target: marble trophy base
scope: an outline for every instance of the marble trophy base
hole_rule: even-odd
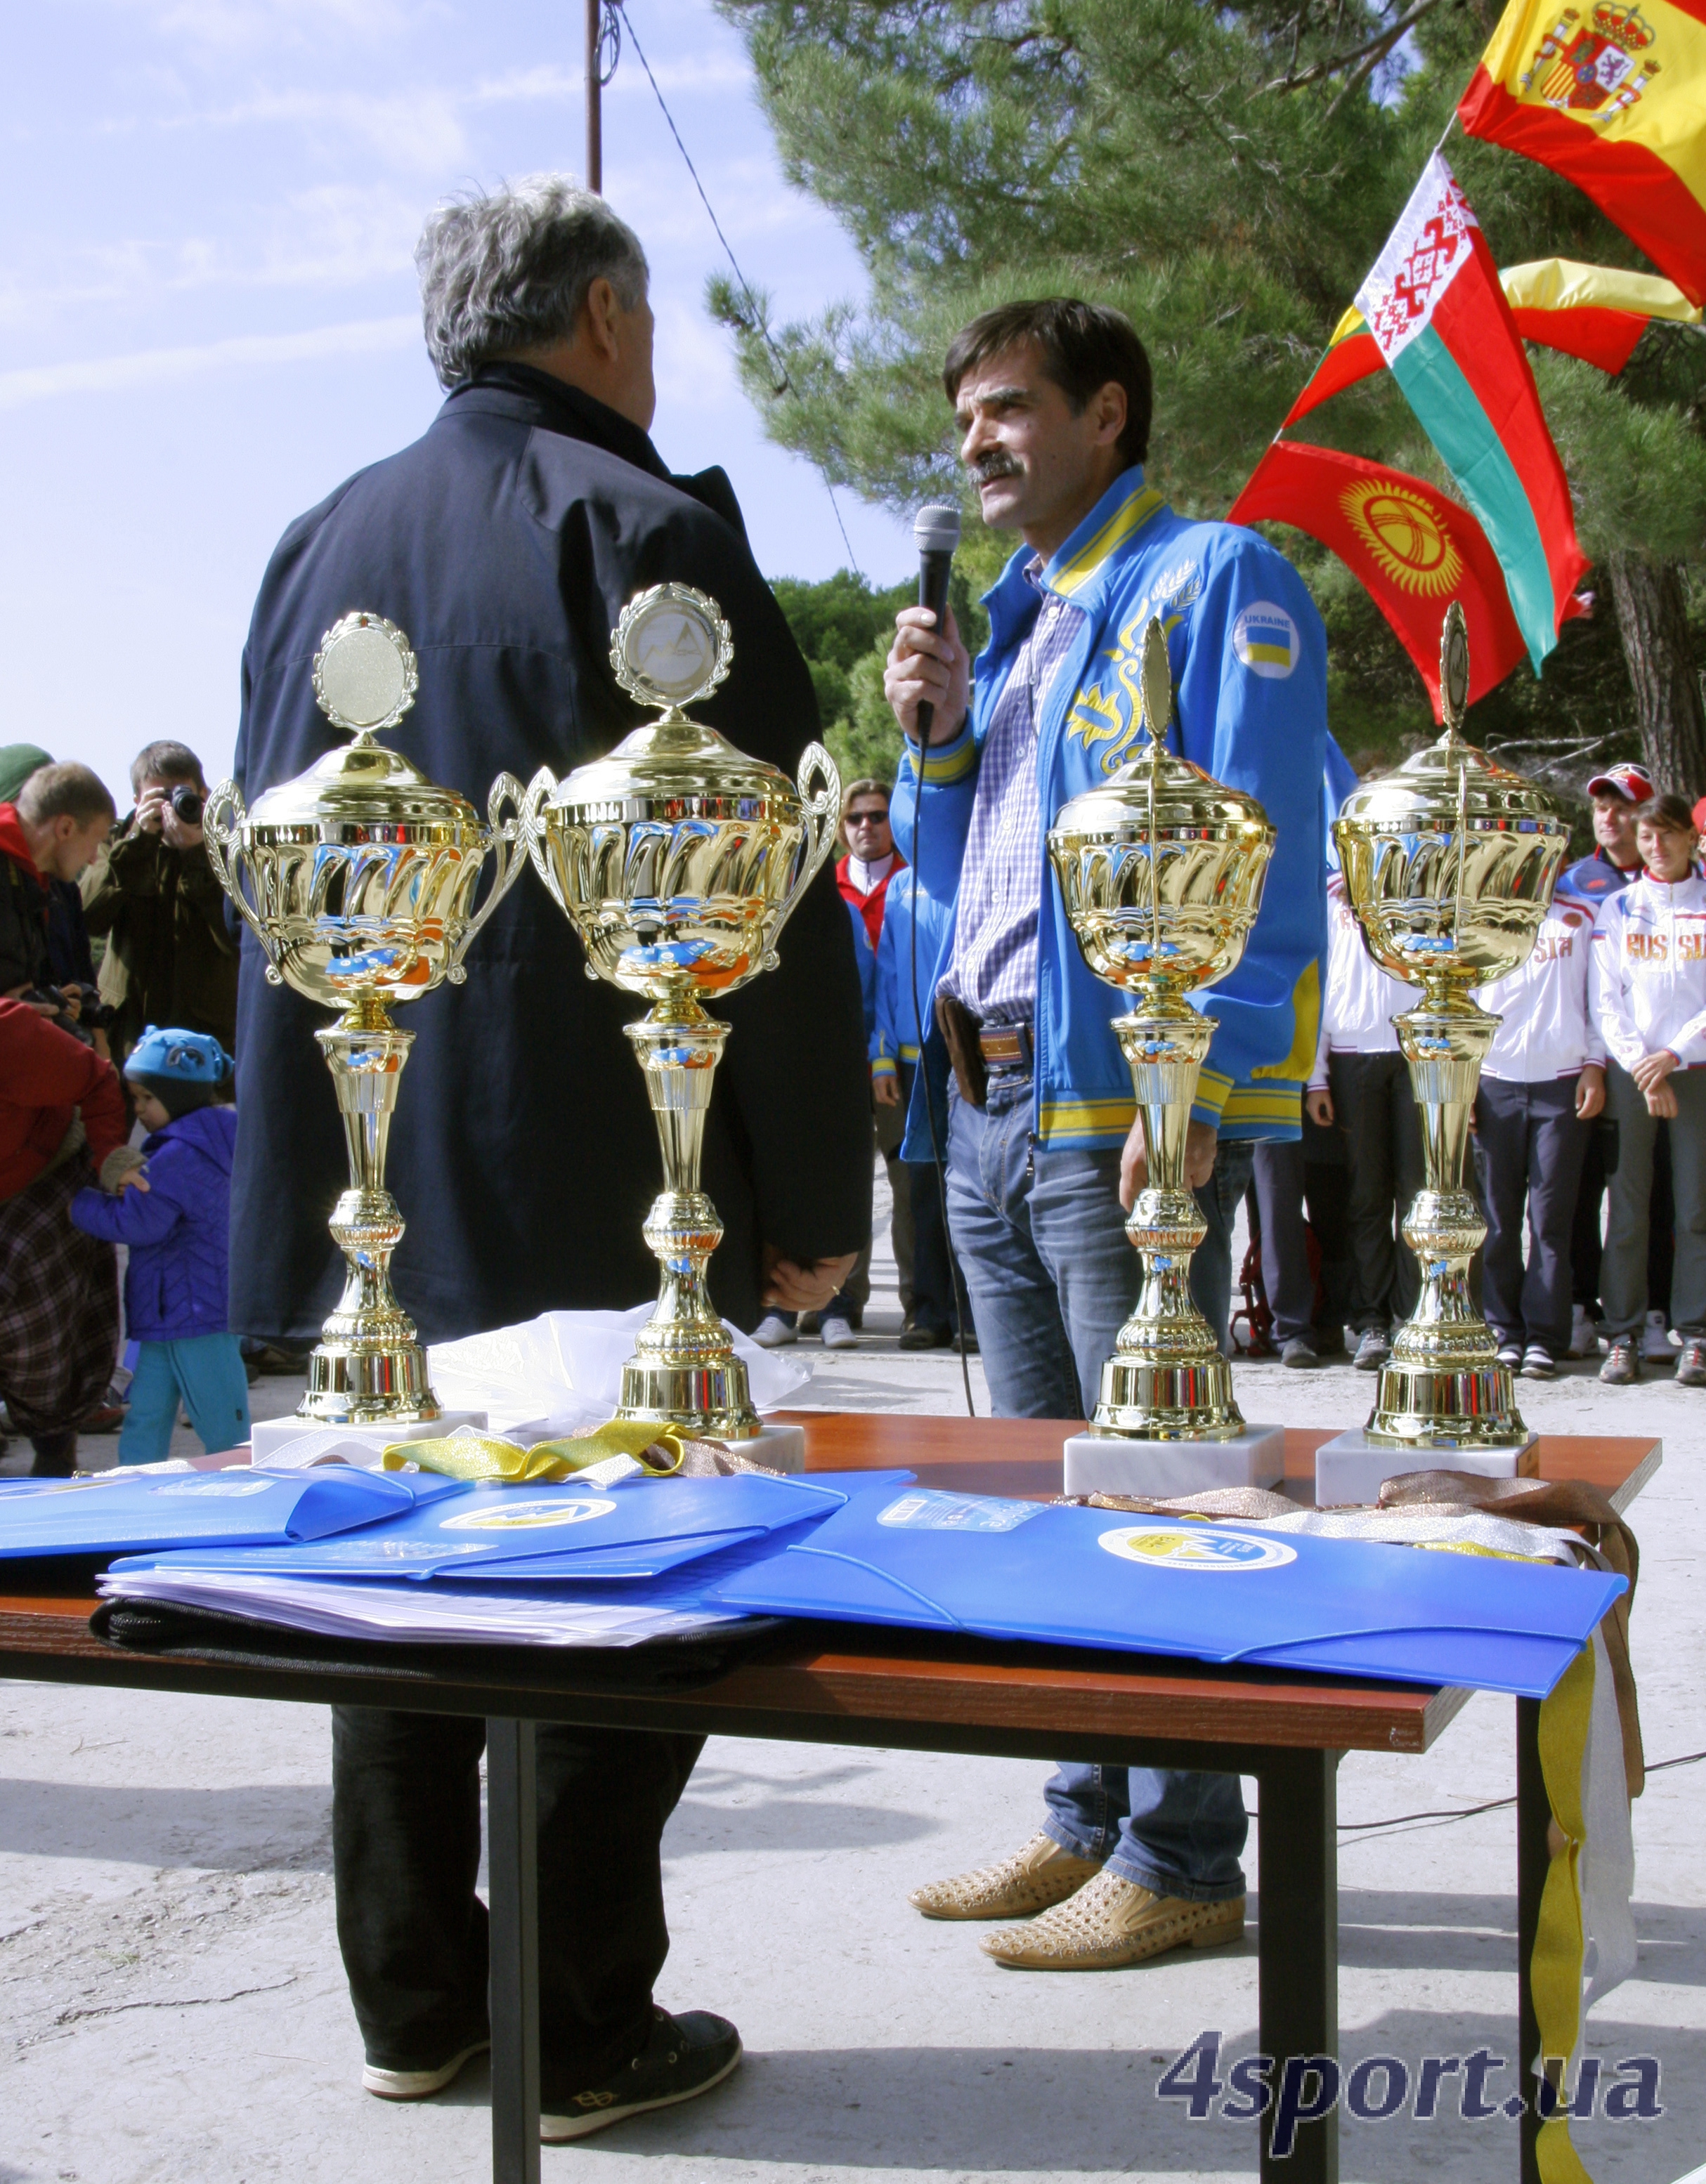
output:
[[[384,1448],[395,1443],[446,1437],[466,1427],[484,1433],[488,1418],[484,1411],[447,1410],[438,1418],[400,1424],[331,1424],[295,1415],[255,1421],[252,1429],[251,1463],[286,1468],[305,1468],[322,1461],[338,1460],[359,1468],[378,1468]]]
[[[1385,1480],[1423,1471],[1448,1470],[1490,1478],[1537,1476],[1536,1435],[1531,1430],[1522,1446],[1495,1449],[1422,1446],[1397,1446],[1373,1443],[1362,1428],[1338,1435],[1318,1447],[1315,1460],[1315,1499],[1317,1507],[1373,1504]]]
[[[1225,1487],[1278,1487],[1285,1474],[1285,1429],[1279,1426],[1246,1424],[1235,1438],[1215,1440],[1155,1440],[1088,1431],[1070,1437],[1064,1444],[1064,1491],[1068,1496],[1101,1493],[1172,1498]]]
[[[806,1467],[806,1436],[804,1428],[799,1424],[761,1421],[758,1435],[744,1439],[724,1440],[715,1435],[704,1435],[750,1462],[787,1474],[802,1473]]]

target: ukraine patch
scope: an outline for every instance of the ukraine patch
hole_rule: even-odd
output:
[[[1242,610],[1234,623],[1231,638],[1232,649],[1238,660],[1252,672],[1265,678],[1285,678],[1293,672],[1302,649],[1294,618],[1284,609],[1273,602],[1259,601]]]

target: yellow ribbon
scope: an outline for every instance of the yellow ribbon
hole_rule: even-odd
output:
[[[678,1470],[683,1459],[685,1436],[673,1426],[651,1422],[612,1419],[593,1435],[538,1443],[528,1449],[503,1439],[466,1435],[392,1444],[382,1451],[382,1468],[395,1471],[411,1462],[423,1469],[463,1480],[488,1480],[516,1485],[562,1481],[595,1464],[619,1457],[632,1457],[650,1475],[665,1476]],[[668,1451],[669,1462],[648,1461],[646,1451],[655,1447]]]
[[[1551,1859],[1543,1888],[1530,1970],[1530,1987],[1539,2031],[1541,2063],[1558,2058],[1561,2071],[1575,2047],[1581,2029],[1584,1938],[1578,1865],[1586,1843],[1582,1785],[1595,1675],[1595,1648],[1589,1642],[1541,1706],[1538,1747],[1549,1803],[1563,1841]],[[1568,2113],[1561,2107],[1542,2124],[1536,2146],[1542,2184],[1593,2184],[1569,2137]],[[1557,2089],[1561,2104],[1567,2090],[1561,2082]],[[1536,2088],[1525,2088],[1531,2100]]]

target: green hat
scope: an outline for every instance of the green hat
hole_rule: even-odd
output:
[[[25,781],[42,766],[53,763],[50,753],[28,743],[0,747],[0,802],[14,802]]]

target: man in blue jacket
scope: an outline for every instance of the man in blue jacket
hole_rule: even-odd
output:
[[[1211,996],[1216,1027],[1190,1123],[1185,1166],[1210,1230],[1193,1263],[1193,1294],[1226,1345],[1232,1224],[1259,1140],[1296,1139],[1317,1033],[1325,921],[1323,780],[1326,749],[1324,631],[1304,586],[1282,556],[1249,530],[1180,517],[1145,480],[1152,383],[1143,345],[1118,312],[1058,298],[986,312],[955,337],[943,373],[984,522],[1024,540],[986,598],[991,636],[974,671],[955,628],[912,608],[900,615],[884,689],[909,741],[893,804],[895,838],[932,897],[952,906],[928,978],[935,1004],[920,1080],[953,1070],[946,1168],[951,1228],[976,1318],[995,1409],[1002,1415],[1077,1418],[1095,1403],[1101,1368],[1136,1299],[1140,1268],[1121,1220],[1145,1178],[1145,1146],[1129,1074],[1111,1027],[1112,994],[1084,965],[1049,867],[1045,836],[1060,806],[1130,759],[1142,736],[1138,680],[1143,633],[1156,616],[1168,633],[1181,755],[1261,801],[1277,831],[1262,912],[1238,968]],[[914,1892],[926,1916],[984,1919],[1042,1914],[982,1944],[1001,1964],[1040,1969],[1103,1968],[1235,1939],[1243,1931],[1245,1819],[1239,1781],[1228,1776],[1072,1764],[1050,1779],[1045,1830],[1009,1859]],[[928,1157],[923,1088],[914,1084],[906,1156]],[[933,708],[927,750],[918,749],[919,705]]]

